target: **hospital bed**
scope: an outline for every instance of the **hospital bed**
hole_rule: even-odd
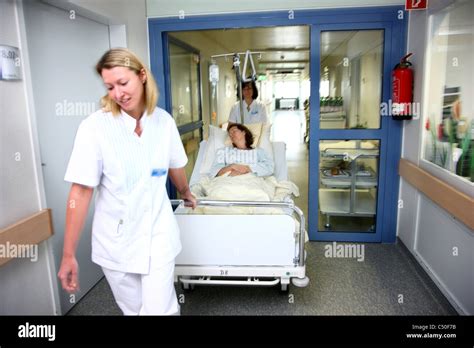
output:
[[[193,289],[195,285],[231,285],[254,286],[275,286],[279,284],[282,291],[288,291],[290,282],[297,287],[308,286],[309,280],[305,272],[305,219],[301,210],[289,198],[282,202],[229,201],[198,199],[198,207],[228,207],[223,209],[238,207],[279,208],[282,213],[270,215],[263,213],[243,214],[227,213],[219,214],[189,214],[189,208],[185,208],[183,200],[172,200],[173,204],[179,206],[174,210],[181,234],[182,252],[176,257],[175,281],[182,284],[183,289]],[[275,177],[279,180],[287,180],[286,150],[284,143],[272,142],[275,167]],[[202,141],[190,182],[190,186],[198,182],[201,176],[200,169],[206,149],[207,141]]]

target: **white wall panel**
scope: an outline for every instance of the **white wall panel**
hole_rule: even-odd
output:
[[[188,15],[195,15],[225,13],[267,11],[307,9],[335,8],[348,7],[382,6],[393,5],[404,5],[405,1],[397,0],[320,0],[316,1],[312,0],[265,0],[255,1],[251,0],[229,1],[202,0],[198,1],[180,0],[171,1],[160,0],[147,0],[147,17],[162,17],[177,16],[181,14]]]
[[[419,215],[419,226],[415,250],[422,258],[433,274],[455,301],[465,314],[474,314],[474,234],[464,225],[448,214],[427,198],[421,195]]]

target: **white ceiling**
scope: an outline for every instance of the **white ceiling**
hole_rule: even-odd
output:
[[[261,57],[254,56],[255,68],[259,74],[264,74],[267,72],[274,74],[282,71],[301,72],[308,70],[309,62],[309,47],[310,43],[308,26],[286,26],[284,27],[275,27],[240,29],[225,29],[200,31],[200,34],[210,41],[216,43],[216,47],[211,55],[250,51],[257,52],[261,52]],[[187,33],[173,33],[172,35],[178,38]],[[192,43],[198,48],[197,43]]]
[[[200,44],[199,40],[206,41],[206,53],[212,56],[246,51],[261,52],[261,57],[254,56],[255,67],[258,74],[269,74],[294,78],[309,78],[310,44],[310,33],[309,26],[286,26],[284,27],[275,27],[207,30],[190,32],[179,32],[169,33],[173,36],[186,42],[193,36],[192,42],[187,43],[199,49]],[[321,63],[330,65],[339,61],[344,57],[349,55],[354,56],[361,53],[374,45],[380,45],[383,35],[379,34],[383,31],[328,31],[321,34]],[[350,52],[348,52],[348,43],[352,39]],[[243,55],[241,64],[243,68]]]
[[[344,43],[348,41],[353,36],[355,32],[351,31],[327,31],[321,33],[321,60],[322,62],[326,59],[329,54],[334,55],[338,48],[343,47]]]

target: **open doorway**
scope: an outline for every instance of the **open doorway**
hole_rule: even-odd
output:
[[[202,112],[202,139],[207,139],[208,135],[209,125],[221,126],[227,122],[231,109],[238,100],[238,86],[235,71],[233,67],[232,57],[217,59],[212,57],[216,55],[250,51],[260,53],[254,56],[255,73],[257,77],[256,84],[259,93],[257,100],[265,105],[269,121],[272,125],[271,140],[285,143],[288,168],[288,179],[294,182],[299,188],[300,196],[295,198],[296,205],[302,209],[305,215],[308,213],[308,165],[309,117],[310,75],[309,66],[310,44],[310,26],[281,26],[257,28],[203,30],[168,32],[169,69],[171,73],[179,70],[177,66],[179,59],[174,55],[175,49],[171,49],[172,45],[181,44],[199,53],[199,58],[193,57],[194,61],[199,60],[200,70],[200,85]],[[179,92],[189,90],[193,79],[183,78],[175,80],[170,76],[170,84],[176,86],[170,89],[174,119],[180,119],[179,106],[186,102],[187,95]],[[181,133],[185,148],[195,152],[187,154],[191,162],[186,172],[190,173],[195,162],[197,150],[195,146],[187,146],[188,141],[195,141],[195,137]],[[218,78],[211,84],[210,69],[211,64],[218,65]],[[245,78],[250,74],[247,69]],[[195,135],[199,134],[193,129]]]

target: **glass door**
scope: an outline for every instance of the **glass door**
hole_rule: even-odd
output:
[[[315,112],[317,121],[312,129],[316,136],[311,136],[311,148],[313,163],[311,167],[312,204],[311,219],[316,216],[317,224],[312,225],[318,229],[312,236],[317,240],[366,241],[381,241],[381,219],[377,218],[384,199],[379,184],[383,177],[381,165],[385,159],[384,155],[387,123],[381,117],[383,79],[391,78],[383,73],[385,29],[335,30],[325,30],[321,28],[313,32],[318,35],[319,47],[319,97],[310,99],[312,103],[317,102]]]
[[[196,161],[199,148],[199,144],[202,139],[202,129],[201,92],[200,69],[200,52],[196,49],[168,35],[169,69],[169,82],[168,86],[171,113],[176,122],[188,158],[188,162],[185,169],[189,181]]]

